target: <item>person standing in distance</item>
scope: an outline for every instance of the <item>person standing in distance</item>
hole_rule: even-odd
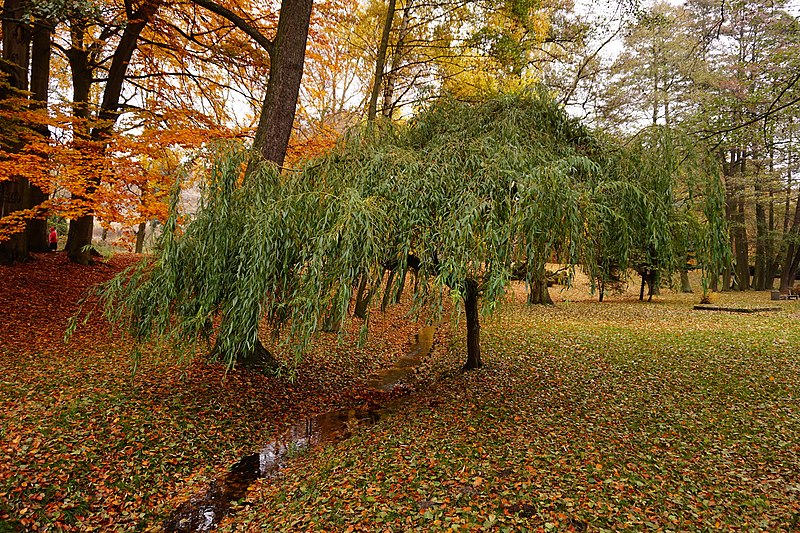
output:
[[[50,228],[49,239],[49,243],[50,251],[54,251],[53,252],[57,250],[58,238],[55,226]]]

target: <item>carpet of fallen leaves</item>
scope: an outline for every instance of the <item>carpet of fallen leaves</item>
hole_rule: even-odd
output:
[[[224,521],[222,530],[247,531],[731,531],[800,532],[800,302],[779,302],[782,312],[739,314],[692,310],[700,296],[666,292],[649,303],[630,298],[636,287],[601,304],[574,290],[556,296],[561,303],[553,308],[525,305],[523,290],[482,327],[484,369],[465,373],[458,372],[465,348],[462,334],[438,346],[421,370],[428,380],[425,390],[409,398],[403,408],[345,442],[296,457],[279,480],[257,482],[239,512]],[[718,304],[770,304],[768,292],[718,295]]]
[[[0,268],[0,449],[0,531],[116,531],[157,530],[163,518],[181,502],[245,454],[254,452],[293,422],[328,410],[381,403],[384,398],[364,385],[370,376],[407,350],[419,326],[404,318],[402,308],[372,314],[369,341],[362,348],[349,338],[339,344],[336,334],[323,334],[312,353],[305,358],[294,382],[238,369],[226,374],[224,368],[197,360],[184,365],[147,353],[136,373],[132,374],[130,340],[109,334],[109,326],[97,317],[78,329],[70,345],[63,344],[64,329],[89,285],[108,279],[136,259],[122,255],[89,267],[70,264],[63,253],[36,254],[30,263]]]

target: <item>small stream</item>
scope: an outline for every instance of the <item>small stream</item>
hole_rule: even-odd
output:
[[[349,409],[327,412],[294,424],[277,439],[270,442],[257,452],[243,457],[231,467],[226,474],[214,480],[202,491],[194,495],[176,509],[163,524],[163,530],[168,533],[200,532],[212,530],[230,510],[232,503],[245,497],[248,487],[258,478],[273,478],[295,454],[323,443],[333,443],[340,442],[350,437],[357,427],[364,427],[376,423],[387,410],[388,406],[367,410]],[[368,386],[378,389],[390,391],[412,380],[415,369],[431,350],[435,326],[426,326],[416,336],[416,340],[407,354],[400,357],[391,368],[384,370],[368,381]],[[396,399],[392,404],[392,409],[397,407]]]

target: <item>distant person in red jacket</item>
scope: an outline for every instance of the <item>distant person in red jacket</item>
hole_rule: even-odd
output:
[[[57,250],[58,238],[55,226],[50,228],[49,239],[49,243],[50,249],[51,251],[55,251]]]

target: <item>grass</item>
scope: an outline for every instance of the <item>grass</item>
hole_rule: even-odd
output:
[[[484,369],[463,374],[464,335],[438,331],[434,351],[419,370],[421,382],[399,409],[344,442],[296,455],[277,480],[257,482],[235,514],[224,520],[221,530],[281,531],[800,531],[800,302],[777,302],[784,311],[746,315],[691,310],[700,297],[666,292],[651,303],[634,301],[627,292],[598,305],[580,287],[554,295],[560,304],[552,308],[527,306],[521,293],[482,325]],[[61,327],[82,284],[109,276],[119,265],[86,268],[70,265],[53,253],[29,265],[0,269],[6,325],[0,332],[0,530],[105,531],[157,530],[163,516],[242,455],[254,451],[294,420],[329,409],[381,400],[363,387],[370,374],[406,350],[414,327],[396,313],[376,320],[377,331],[366,348],[324,341],[300,368],[296,383],[199,363],[182,366],[148,357],[137,375],[131,378],[128,341],[106,336],[104,323],[91,322],[67,348],[58,342]],[[723,293],[715,303],[749,305],[768,303],[769,293]]]

